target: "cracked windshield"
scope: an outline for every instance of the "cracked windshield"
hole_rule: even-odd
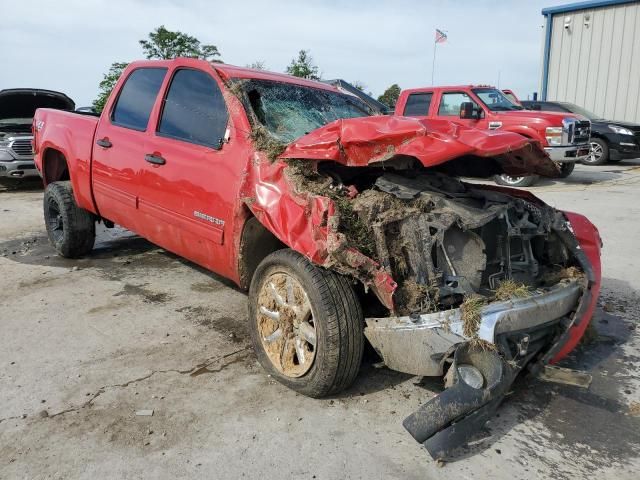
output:
[[[257,80],[242,82],[243,88],[247,95],[252,109],[258,121],[268,129],[270,133],[284,143],[288,143],[314,130],[338,119],[361,117],[371,115],[370,110],[362,101],[352,96],[314,88],[280,82]]]

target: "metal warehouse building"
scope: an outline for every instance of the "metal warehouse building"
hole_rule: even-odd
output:
[[[603,0],[599,1],[587,1],[542,9],[545,18],[542,74],[540,91],[542,99],[572,102],[608,119],[629,121],[640,123],[640,0]]]

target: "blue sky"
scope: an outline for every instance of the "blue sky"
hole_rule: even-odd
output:
[[[37,87],[64,91],[80,105],[88,105],[94,99],[101,76],[113,61],[130,61],[143,57],[138,41],[159,25],[194,35],[203,42],[217,45],[226,63],[245,65],[258,60],[264,61],[270,70],[283,71],[300,48],[309,49],[324,78],[343,78],[349,81],[358,80],[377,96],[394,82],[405,88],[430,85],[435,27],[448,31],[449,40],[437,48],[435,84],[486,83],[514,89],[523,99],[538,89],[542,40],[542,8],[570,2],[549,0],[380,1],[376,0],[344,2],[335,0],[304,2],[289,0],[237,0],[224,2],[199,0],[63,0],[35,2],[0,0],[3,19],[0,34],[3,55],[0,88]]]

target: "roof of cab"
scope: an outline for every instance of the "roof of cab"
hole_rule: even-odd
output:
[[[285,74],[256,69],[235,66],[228,64],[197,59],[182,57],[170,60],[143,60],[132,62],[131,66],[136,67],[146,66],[147,67],[156,66],[171,67],[176,65],[183,66],[199,66],[203,68],[210,66],[225,80],[234,78],[249,79],[258,79],[289,83],[337,92],[341,92],[337,88],[322,82],[306,79]]]
[[[404,91],[408,93],[413,93],[426,92],[430,91],[443,89],[450,90],[461,90],[473,88],[495,88],[494,86],[486,84],[470,84],[466,85],[459,85],[439,86],[419,87],[415,88],[405,89]]]

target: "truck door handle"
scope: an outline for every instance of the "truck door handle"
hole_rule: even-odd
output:
[[[103,138],[96,141],[96,144],[104,148],[110,148],[112,147],[112,143],[109,141],[107,137]]]
[[[158,165],[164,165],[167,161],[162,157],[158,155],[150,154],[146,154],[145,156],[145,160],[150,163]]]

